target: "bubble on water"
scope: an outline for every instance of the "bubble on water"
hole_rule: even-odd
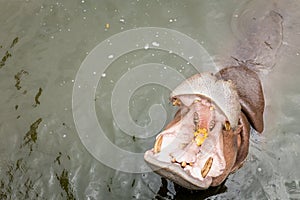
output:
[[[49,37],[52,39],[54,39],[54,36]]]
[[[101,77],[102,75],[102,77],[106,77],[106,73],[102,73]]]
[[[125,19],[124,18],[120,18],[120,20],[118,20],[122,23],[125,23]]]
[[[71,81],[73,84],[75,80],[73,79]]]
[[[151,43],[153,44],[152,45],[156,47],[159,47],[161,45],[157,42],[155,41]]]
[[[237,18],[240,16],[237,14],[235,14],[234,17]]]
[[[69,32],[72,30],[69,28],[66,30]]]
[[[64,133],[63,138],[66,138],[66,134],[65,135]]]
[[[86,1],[82,0],[81,3],[86,3],[84,2]]]
[[[260,172],[263,170],[261,168],[257,168],[257,171]]]
[[[166,70],[168,68],[165,66],[162,68]]]
[[[94,75],[96,75],[98,73],[94,71],[93,74]]]
[[[110,59],[114,58],[114,55],[112,54],[107,57]]]
[[[191,60],[192,58],[193,60],[193,56],[192,56],[187,57]]]
[[[83,19],[85,20],[86,18],[84,15]]]
[[[85,10],[84,8],[83,12],[87,12],[86,8]]]
[[[169,21],[170,23],[175,22],[178,20],[176,18],[173,18],[169,19]]]
[[[171,54],[174,52],[171,50],[168,52]]]
[[[296,55],[299,56],[300,55],[297,51]]]
[[[145,44],[144,48],[145,50],[149,49],[149,44],[147,44],[149,43]]]

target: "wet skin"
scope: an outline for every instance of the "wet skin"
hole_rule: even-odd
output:
[[[250,131],[250,127],[254,128],[258,133],[262,133],[264,128],[263,117],[265,103],[262,86],[257,72],[261,69],[267,69],[271,67],[282,41],[282,19],[281,15],[272,10],[260,19],[250,17],[254,26],[248,26],[253,30],[260,30],[264,32],[250,32],[249,37],[245,39],[246,43],[246,47],[237,46],[236,56],[232,56],[238,64],[224,68],[215,74],[209,73],[196,74],[183,82],[172,92],[170,98],[174,105],[179,107],[178,111],[171,122],[165,128],[165,130],[158,134],[153,148],[145,152],[144,158],[147,163],[155,172],[168,179],[186,188],[196,190],[201,190],[206,189],[211,186],[217,186],[223,183],[230,173],[234,172],[242,166],[248,154]]]

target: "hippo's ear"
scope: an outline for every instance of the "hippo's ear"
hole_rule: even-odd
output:
[[[261,133],[264,127],[263,119],[264,105],[265,105],[263,92],[260,80],[257,74],[248,68],[244,66],[235,66],[231,67],[225,68],[219,71],[216,75],[219,79],[227,80],[231,80],[236,87],[239,97],[239,101],[242,107],[242,110],[248,119],[253,128],[257,131]]]

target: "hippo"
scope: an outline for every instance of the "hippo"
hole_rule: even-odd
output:
[[[282,41],[282,16],[277,12],[272,10],[260,18],[254,18],[253,27],[248,29],[256,30],[257,34],[249,33],[249,37],[238,45],[235,55],[231,57],[236,63],[225,66],[216,73],[206,72],[193,75],[175,88],[171,93],[170,100],[174,106],[178,106],[178,110],[173,119],[157,137],[153,148],[145,152],[144,157],[145,161],[155,172],[185,188],[193,190],[203,190],[213,186],[218,186],[224,182],[229,175],[241,168],[248,154],[249,146],[250,131],[263,132],[264,128],[263,118],[265,103],[263,89],[260,79],[259,68],[269,68],[274,65],[273,61]],[[259,51],[249,51],[257,48]],[[246,48],[241,46],[246,44]]]

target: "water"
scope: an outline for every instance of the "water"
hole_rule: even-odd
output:
[[[193,198],[224,199],[300,199],[299,146],[299,104],[300,100],[299,77],[300,46],[299,5],[297,0],[277,1],[277,10],[284,18],[283,44],[280,50],[280,56],[276,60],[276,66],[265,75],[261,75],[266,98],[265,129],[263,136],[252,134],[250,153],[244,166],[237,172],[229,177],[224,185],[207,191],[193,192],[182,189],[152,173],[128,173],[117,171],[98,161],[86,149],[81,141],[73,119],[72,106],[72,94],[77,72],[82,62],[95,46],[115,34],[138,27],[161,27],[179,31],[198,41],[221,66],[223,61],[228,58],[237,42],[236,38],[238,33],[243,33],[243,25],[233,26],[240,17],[237,13],[246,10],[254,10],[257,2],[232,0],[224,2],[216,1],[195,2],[191,0],[185,1],[149,1],[135,0],[129,1],[111,0],[92,1],[88,0],[70,1],[42,1],[36,0],[16,1],[0,1],[0,56],[2,60],[0,68],[1,113],[0,120],[0,199],[189,199]],[[138,132],[134,136],[125,134],[114,120],[110,106],[112,91],[122,76],[139,65],[147,63],[159,63],[171,67],[186,77],[197,72],[191,63],[196,56],[185,55],[191,59],[186,60],[174,53],[150,48],[164,46],[159,40],[162,36],[158,34],[156,39],[140,45],[141,50],[133,51],[121,56],[112,63],[104,73],[91,72],[91,76],[101,78],[97,87],[94,101],[98,119],[107,137],[117,146],[128,151],[142,153],[154,144],[154,136],[147,139],[138,138]],[[150,121],[148,110],[155,103],[164,106],[167,122],[171,119],[176,110],[168,102],[169,90],[156,84],[142,86],[135,91],[129,102],[129,110],[133,120],[140,125],[147,125]],[[105,59],[115,59],[118,51],[108,52]],[[270,1],[258,3],[260,8],[268,8]],[[101,151],[106,153],[106,149],[95,146]],[[99,63],[106,61],[99,59]]]

